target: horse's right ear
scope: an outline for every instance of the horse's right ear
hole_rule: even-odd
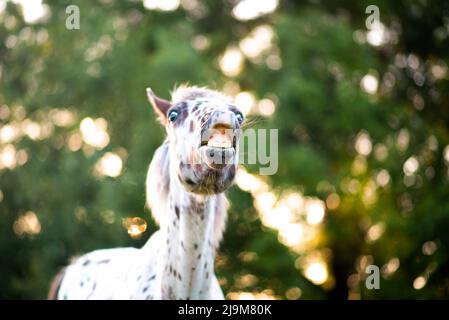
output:
[[[152,104],[153,108],[158,116],[159,121],[163,124],[165,125],[167,122],[167,112],[171,106],[170,102],[164,99],[157,97],[154,93],[151,88],[147,88],[146,91],[149,102]]]

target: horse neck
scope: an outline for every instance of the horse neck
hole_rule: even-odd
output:
[[[161,229],[164,239],[163,243],[165,247],[162,251],[162,299],[198,299],[207,297],[214,274],[215,240],[215,213],[218,202],[216,195],[200,195],[189,192],[181,185],[174,172],[169,174],[169,191],[166,195],[165,217],[161,224]]]

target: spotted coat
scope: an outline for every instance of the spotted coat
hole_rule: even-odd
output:
[[[151,90],[147,91],[149,99],[167,131],[167,139],[157,150],[149,167],[146,182],[146,193],[147,203],[155,220],[159,223],[160,229],[154,233],[142,248],[119,248],[93,251],[80,257],[64,269],[53,284],[50,298],[67,299],[223,299],[224,297],[214,272],[214,257],[225,226],[228,205],[224,191],[230,187],[235,177],[238,161],[238,133],[241,123],[236,116],[238,111],[229,98],[215,91],[196,87],[180,87],[173,92],[171,102],[156,97]],[[215,168],[200,151],[204,149],[216,150],[204,144],[204,131],[218,125],[230,129],[234,140],[232,149],[226,148],[233,157],[231,162]],[[170,121],[166,115],[176,115],[176,120]]]

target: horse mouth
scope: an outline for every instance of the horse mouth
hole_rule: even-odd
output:
[[[221,169],[234,162],[236,146],[236,137],[233,130],[227,126],[221,125],[217,125],[212,129],[208,130],[202,136],[200,147],[200,152],[203,160],[211,169]]]
[[[220,124],[216,124],[213,129],[206,130],[202,135],[200,147],[206,146],[214,148],[225,149],[232,148],[236,149],[236,138],[233,130],[228,125]]]
[[[206,146],[211,148],[224,149],[235,149],[236,147],[236,139],[234,136],[233,139],[221,140],[214,138],[207,140],[202,141],[200,145],[200,148]]]

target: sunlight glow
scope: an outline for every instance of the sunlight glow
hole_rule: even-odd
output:
[[[280,70],[282,67],[282,60],[279,54],[280,53],[272,53],[274,54],[270,54],[266,59],[265,62],[268,68],[272,70]]]
[[[367,162],[365,157],[361,155],[358,155],[354,160],[352,166],[352,172],[354,176],[360,175],[365,173],[367,169]]]
[[[326,266],[324,262],[320,261],[316,261],[309,264],[305,267],[304,276],[308,279],[313,283],[317,285],[321,285],[321,284],[325,283],[328,278],[328,274]]]
[[[95,167],[98,174],[103,175],[101,176],[117,177],[121,174],[123,165],[123,162],[121,158],[116,154],[111,152],[107,152],[103,157],[99,159]]]
[[[261,212],[261,220],[265,226],[277,230],[281,233],[283,229],[288,228],[289,224],[292,220],[292,213],[286,204],[279,203],[269,212],[265,210]]]
[[[236,277],[235,286],[240,289],[241,289],[253,286],[257,284],[259,280],[256,275],[250,274],[246,274]]]
[[[324,202],[317,198],[305,197],[299,191],[289,190],[285,191],[278,197],[270,187],[268,183],[259,176],[247,172],[242,166],[237,173],[236,182],[240,189],[251,193],[254,199],[254,206],[257,210],[261,221],[263,225],[278,232],[278,240],[292,251],[299,254],[303,254],[309,251],[316,246],[320,225],[324,218],[325,214]],[[297,266],[305,271],[307,277],[315,284],[322,284],[328,281],[329,276],[324,256],[320,253],[315,252],[314,254],[308,254],[304,263],[300,262],[301,266]],[[301,294],[300,290],[295,290],[289,293],[291,299],[298,298]],[[238,299],[241,293],[233,293],[232,298],[228,294],[228,298],[234,299]],[[338,199],[331,200],[339,203],[339,197],[335,194]],[[305,214],[307,224],[303,219]]]
[[[99,40],[94,42],[86,49],[84,53],[84,57],[86,61],[91,62],[97,60],[101,58],[108,52],[112,49],[113,45],[113,39],[108,35],[102,35]],[[93,67],[96,64],[92,64]]]
[[[290,190],[283,192],[281,196],[277,197],[275,193],[271,191],[268,184],[258,176],[247,172],[244,168],[240,168],[237,175],[236,180],[237,185],[243,190],[251,193],[254,199],[254,205],[258,212],[261,221],[264,226],[278,231],[278,240],[295,252],[300,253],[304,252],[313,242],[317,234],[317,229],[323,220],[325,213],[324,202],[318,199],[309,197],[305,198],[299,192]],[[306,215],[307,224],[299,217]]]
[[[18,4],[22,7],[22,11],[25,22],[31,24],[38,22],[41,19],[48,14],[49,10],[48,6],[45,3],[44,5],[42,0],[13,0],[11,1],[17,4]]]
[[[375,224],[369,228],[367,233],[366,236],[366,241],[369,243],[375,242],[377,240],[382,236],[385,230],[385,223],[381,222],[378,222],[380,223]]]
[[[54,109],[50,111],[50,116],[54,124],[59,127],[67,127],[73,125],[76,120],[76,118],[75,113],[67,109]]]
[[[243,66],[244,58],[241,52],[238,48],[234,47],[229,47],[219,59],[219,66],[223,74],[229,77],[233,77],[238,75],[241,71]]]
[[[82,120],[80,124],[80,128],[84,142],[87,144],[92,146],[98,149],[102,149],[109,144],[109,136],[107,132],[107,121],[102,118],[93,119],[88,117]]]
[[[7,144],[1,149],[0,150],[0,169],[6,168],[9,169],[13,169],[15,168],[17,164],[16,149],[13,144]]]
[[[289,289],[288,289],[285,294],[288,300],[296,300],[300,298],[302,294],[302,290],[298,287],[293,287]]]
[[[41,231],[41,225],[37,216],[34,212],[30,211],[28,211],[23,215],[18,218],[14,223],[13,228],[14,232],[19,236],[27,235],[32,236],[40,233]]]
[[[236,182],[240,189],[247,192],[256,190],[260,187],[261,183],[261,180],[245,171],[246,170],[239,170],[236,177]]]
[[[130,217],[132,218],[127,218],[123,219],[123,225],[126,230],[131,238],[136,239],[140,238],[147,228],[147,222],[143,219],[139,217]]]
[[[273,207],[277,200],[275,195],[271,192],[262,192],[264,193],[260,193],[255,196],[255,205],[258,210],[266,209],[270,209]]]
[[[438,248],[437,244],[433,241],[428,241],[423,244],[422,249],[423,254],[427,255],[431,255],[435,253],[435,252]]]
[[[279,299],[274,294],[272,290],[267,289],[261,292],[229,292],[226,297],[227,299],[234,300],[275,300]]]
[[[390,276],[397,271],[400,266],[400,261],[397,257],[393,257],[395,258],[391,258],[382,268],[382,271],[383,275],[387,277]]]
[[[376,181],[379,186],[384,187],[390,182],[390,175],[387,170],[383,169],[377,173],[376,177]]]
[[[328,209],[333,210],[337,209],[339,207],[340,203],[340,198],[338,194],[336,193],[330,193],[326,199],[326,205]]]
[[[409,129],[404,128],[400,130],[397,137],[396,144],[397,148],[401,151],[405,151],[408,148],[410,140],[410,134],[408,130]]]
[[[356,151],[360,154],[364,156],[366,156],[370,154],[372,150],[372,144],[371,139],[368,133],[364,132],[360,132],[362,133],[359,133],[356,139],[355,146]]]
[[[271,13],[275,11],[278,5],[278,0],[242,0],[232,9],[232,15],[237,19],[243,21],[247,20],[251,20],[267,14]]]
[[[381,161],[385,160],[388,156],[388,149],[384,144],[380,143],[379,143],[375,145],[374,150],[374,155],[377,160]]]
[[[201,35],[197,35],[192,39],[191,43],[192,47],[199,51],[201,51],[205,50],[210,46],[210,42],[208,38],[204,35],[199,34]]]
[[[79,132],[75,132],[69,136],[67,143],[67,145],[70,151],[74,152],[79,150],[83,145],[83,140],[82,136]]]
[[[239,46],[241,50],[248,58],[253,59],[257,58],[265,51],[271,48],[272,43],[272,39],[274,35],[274,32],[271,26],[267,25],[260,25],[254,29],[251,33],[240,41]]]
[[[368,43],[375,47],[380,46],[388,42],[388,34],[386,29],[384,25],[380,22],[378,22],[375,27],[371,30],[367,32],[366,37],[366,41],[367,39]]]
[[[17,163],[20,166],[24,165],[28,160],[28,154],[26,150],[22,149],[16,153]]]
[[[298,246],[300,244],[303,237],[303,229],[302,224],[298,223],[292,223],[288,224],[279,231],[279,238],[280,242],[281,242],[287,246],[290,247]]]
[[[437,61],[439,62],[433,65],[432,64],[431,71],[432,75],[435,79],[439,80],[443,79],[447,79],[449,73],[449,69],[445,62],[443,61]]]
[[[291,211],[301,212],[303,210],[305,201],[303,195],[298,192],[292,191],[288,191],[283,198],[282,201],[283,203],[285,199],[285,201],[287,205]]]
[[[404,163],[403,168],[404,173],[408,176],[410,176],[414,174],[418,169],[419,167],[419,163],[416,157],[415,156],[411,156],[413,157],[408,158],[406,162]]]
[[[178,8],[180,4],[180,0],[143,0],[143,5],[145,9],[150,10],[170,11],[174,11]]]
[[[444,159],[448,165],[449,163],[449,145],[447,145],[444,149],[443,153]]]
[[[361,79],[360,84],[361,88],[366,92],[369,94],[373,94],[372,95],[376,93],[378,88],[378,81],[377,77],[371,74],[367,74]]]
[[[255,97],[254,96],[251,92],[241,92],[236,95],[235,100],[236,105],[238,109],[240,109],[244,115],[250,114],[255,105],[256,101]]]
[[[38,140],[41,135],[41,127],[39,124],[39,123],[26,119],[26,120],[22,122],[22,129],[25,134],[32,140]]]
[[[308,223],[312,225],[316,225],[322,222],[323,219],[325,214],[324,204],[322,201],[318,200],[312,200],[314,201],[309,201],[306,206],[307,220]]]
[[[376,203],[378,199],[377,190],[377,184],[373,181],[375,180],[370,179],[364,186],[363,190],[362,199],[366,207],[368,207]]]
[[[419,276],[414,280],[413,285],[414,289],[419,290],[423,288],[426,284],[427,283],[427,279],[423,276]]]
[[[357,259],[355,267],[359,273],[361,272],[365,272],[367,267],[370,265],[372,265],[374,263],[374,259],[372,255],[360,255]]]
[[[9,143],[15,140],[19,134],[18,126],[11,124],[7,124],[0,128],[0,143]]]
[[[273,101],[273,100],[267,98],[263,98],[265,99],[260,100],[257,105],[258,113],[263,116],[265,117],[269,117],[272,116],[275,111],[276,107],[274,102]]]

